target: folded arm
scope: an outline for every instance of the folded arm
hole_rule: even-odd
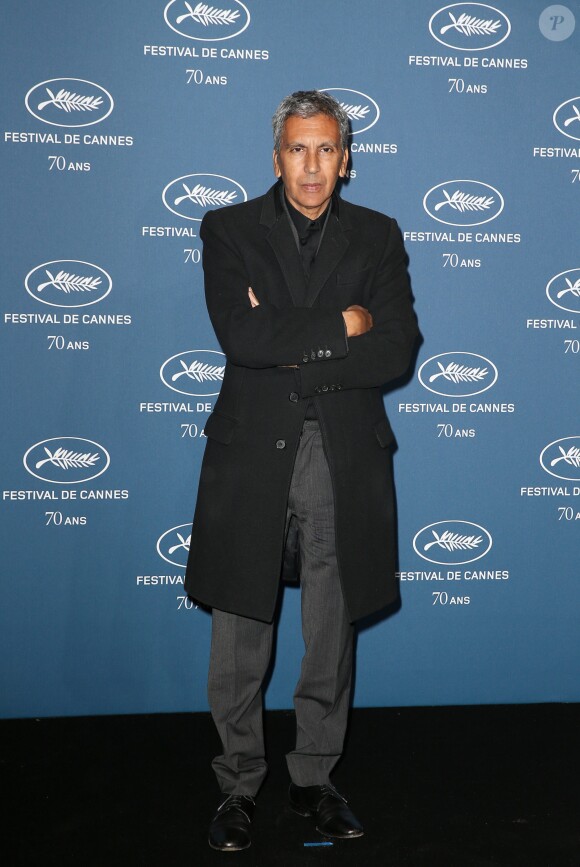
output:
[[[412,306],[412,298],[407,268],[408,260],[398,226],[393,219],[387,241],[376,272],[369,310],[372,316],[373,328],[349,340],[348,356],[341,359],[329,360],[325,365],[316,366],[305,363],[299,365],[300,391],[302,398],[326,392],[352,388],[365,388],[381,386],[403,374],[407,370],[418,331],[416,319]]]
[[[215,332],[228,360],[237,365],[258,368],[293,365],[301,363],[305,357],[310,361],[345,357],[349,351],[344,320],[340,309],[286,307],[281,309],[260,298],[259,306],[252,307],[248,296],[249,278],[244,268],[242,257],[223,225],[218,212],[209,212],[203,220],[200,235],[204,243],[203,258],[207,307]]]
[[[202,224],[200,234],[204,244],[203,258],[207,307],[217,337],[229,361],[237,365],[256,368],[297,366],[301,397],[308,397],[336,390],[379,386],[400,375],[407,369],[417,332],[407,270],[407,258],[399,229],[393,220],[384,237],[383,248],[375,273],[369,310],[355,305],[344,310],[326,307],[289,307],[279,308],[253,293],[249,296],[250,280],[244,267],[242,254],[224,226],[219,212],[207,212]]]

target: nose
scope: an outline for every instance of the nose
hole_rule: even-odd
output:
[[[319,170],[319,160],[318,153],[316,149],[306,151],[305,170],[308,174],[316,174]]]

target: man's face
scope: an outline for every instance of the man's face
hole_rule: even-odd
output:
[[[341,149],[339,125],[336,120],[324,114],[320,113],[307,118],[292,116],[286,119],[280,145],[280,154],[274,152],[274,169],[276,176],[282,178],[288,199],[297,210],[314,220],[323,212],[332,194],[338,178],[345,175],[348,158],[348,150]]]

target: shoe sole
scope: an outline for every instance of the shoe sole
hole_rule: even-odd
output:
[[[213,845],[212,843],[208,841],[209,847],[216,851],[225,852],[236,852],[245,850],[251,846],[251,842],[245,846],[235,847],[221,847]]]
[[[361,837],[364,835],[364,831],[356,832],[348,834],[343,835],[333,834],[332,835],[325,831],[322,831],[320,828],[316,827],[316,830],[322,835],[331,839],[342,839],[344,840],[349,839],[353,839]]]
[[[341,835],[336,834],[332,835],[327,832],[322,830],[316,826],[316,830],[321,834],[326,837],[337,839],[348,839],[360,837],[364,835],[364,831]],[[294,812],[303,817],[312,817],[315,813],[315,812],[298,806],[289,801],[289,806]]]

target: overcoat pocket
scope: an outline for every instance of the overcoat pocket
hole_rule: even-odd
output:
[[[208,418],[204,428],[204,432],[207,437],[215,440],[223,444],[228,444],[232,441],[238,420],[229,416],[223,414],[214,410]]]
[[[378,441],[381,447],[384,448],[394,441],[395,437],[387,417],[374,424],[374,430]]]

